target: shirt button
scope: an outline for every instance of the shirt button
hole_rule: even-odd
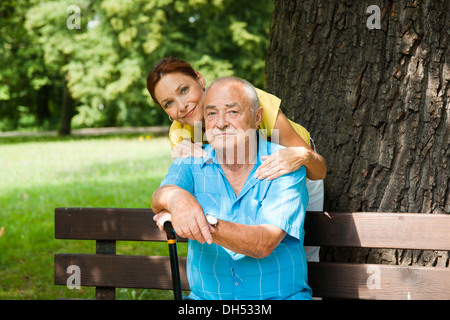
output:
[[[237,282],[235,282],[235,286],[238,286],[240,284]]]

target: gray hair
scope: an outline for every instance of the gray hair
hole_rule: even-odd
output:
[[[235,82],[240,83],[244,85],[245,94],[248,102],[250,105],[253,117],[254,115],[255,117],[256,112],[260,106],[260,102],[256,91],[254,87],[251,83],[244,79],[233,76],[227,76],[225,77],[221,77],[212,82],[208,89],[205,91],[207,91],[212,87],[217,84],[219,84],[231,82]]]

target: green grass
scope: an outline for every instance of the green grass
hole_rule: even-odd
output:
[[[55,299],[60,297],[71,298],[94,298],[94,288],[86,288],[70,290],[64,286],[54,286],[53,281],[53,257],[56,252],[79,253],[95,253],[95,243],[91,241],[54,240],[54,207],[115,207],[146,208],[150,207],[152,193],[159,185],[171,163],[168,138],[158,137],[148,138],[130,135],[121,137],[84,138],[0,139],[0,230],[4,226],[4,233],[0,237],[0,299]],[[138,242],[118,242],[117,254],[148,254],[168,255],[166,243],[157,244]],[[171,293],[166,291],[117,289],[117,298],[122,299],[172,299]],[[180,255],[185,255],[187,248],[181,244],[179,251]]]

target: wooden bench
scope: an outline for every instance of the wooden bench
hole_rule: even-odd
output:
[[[166,241],[166,235],[160,232],[152,219],[154,213],[149,209],[85,208],[55,208],[55,239],[69,239],[96,240],[96,254],[55,253],[54,275],[55,285],[65,285],[72,272],[67,268],[74,265],[80,268],[80,285],[96,287],[96,299],[115,299],[115,288],[129,288],[172,289],[171,273],[169,257],[116,255],[116,241]],[[446,251],[450,250],[450,215],[440,214],[386,213],[340,213],[308,212],[305,221],[305,245],[336,247],[412,249]],[[315,296],[327,298],[368,299],[450,299],[450,268],[371,264],[359,264],[320,262],[309,262],[308,267],[309,283]],[[186,258],[180,257],[181,282],[184,291],[189,289],[186,273]]]

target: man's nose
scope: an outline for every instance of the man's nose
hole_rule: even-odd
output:
[[[229,123],[227,119],[225,114],[221,113],[220,112],[217,119],[216,126],[217,128],[222,129],[227,128],[229,125]]]

